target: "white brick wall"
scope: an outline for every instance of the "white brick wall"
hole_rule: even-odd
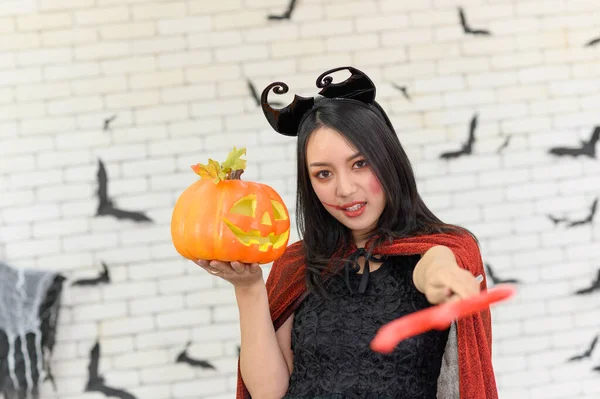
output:
[[[324,69],[350,64],[367,72],[377,83],[380,102],[387,109],[412,160],[425,201],[442,219],[468,227],[480,238],[484,260],[501,276],[522,279],[520,294],[510,303],[494,308],[494,360],[502,399],[591,399],[600,396],[600,380],[591,367],[600,365],[600,351],[580,362],[567,364],[566,359],[586,349],[600,329],[598,294],[575,296],[573,292],[590,284],[600,266],[600,229],[597,223],[568,229],[553,225],[546,214],[580,220],[588,215],[591,202],[600,195],[599,163],[591,158],[552,158],[547,151],[551,146],[576,146],[580,139],[588,140],[595,125],[600,125],[600,48],[583,45],[599,35],[600,3],[589,0],[378,0],[299,0],[291,21],[267,21],[267,14],[282,13],[288,5],[284,0],[184,0],[159,3],[148,0],[11,0],[0,3],[0,257],[16,266],[57,270],[68,276],[53,369],[59,393],[44,384],[44,398],[86,399],[101,398],[102,394],[84,393],[89,353],[97,338],[102,344],[101,370],[108,383],[146,399],[196,398],[213,399],[233,398],[239,330],[233,290],[177,256],[169,237],[170,212],[180,192],[196,179],[188,166],[225,156],[232,144],[247,147],[248,168],[244,177],[274,186],[294,214],[295,141],[273,133],[246,88],[247,78],[260,90],[273,80],[285,80],[292,88],[284,98],[317,93],[313,82]],[[109,192],[120,207],[147,211],[156,224],[138,224],[95,215],[97,158],[103,159],[109,176]],[[448,161],[438,159],[441,152],[458,149],[467,136],[469,122],[475,113],[479,116],[474,156]],[[68,286],[73,279],[97,276],[102,261],[109,265],[113,284],[89,288]],[[208,360],[217,370],[192,368],[174,360],[190,340],[189,356]],[[471,27],[491,30],[492,37],[463,35],[456,7],[463,7]],[[406,85],[412,100],[408,101],[391,84]],[[116,115],[109,131],[102,131],[104,119]],[[512,141],[500,154],[497,150],[509,134]]]

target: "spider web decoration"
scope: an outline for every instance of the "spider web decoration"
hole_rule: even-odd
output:
[[[0,393],[6,399],[20,399],[39,398],[39,385],[49,373],[49,361],[55,341],[56,327],[60,306],[60,301],[64,277],[54,272],[14,268],[0,261]]]

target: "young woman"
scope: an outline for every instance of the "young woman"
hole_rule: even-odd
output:
[[[411,165],[386,114],[375,101],[375,88],[368,76],[350,66],[329,71],[318,77],[319,99],[296,97],[291,105],[276,111],[267,104],[267,92],[286,93],[288,87],[280,81],[269,85],[262,94],[263,110],[272,127],[279,133],[298,137],[297,223],[302,240],[289,246],[283,256],[274,263],[266,285],[259,266],[199,259],[198,264],[211,273],[234,284],[240,314],[241,342],[237,398],[316,398],[497,399],[497,393],[491,360],[491,324],[489,310],[460,320],[444,331],[433,330],[401,342],[392,354],[384,355],[371,351],[369,345],[379,327],[395,319],[438,303],[470,297],[485,289],[485,278],[481,285],[474,276],[484,275],[480,252],[474,237],[465,229],[441,222],[425,205],[418,193]],[[352,75],[346,81],[334,84],[329,74],[347,68]]]

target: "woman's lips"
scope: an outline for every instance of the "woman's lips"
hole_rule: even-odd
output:
[[[353,201],[355,202],[348,203],[341,206],[330,204],[324,203],[324,204],[334,208],[340,210],[348,217],[352,218],[357,217],[365,212],[367,203],[364,201]],[[349,208],[353,208],[350,211]]]
[[[358,209],[350,211],[349,210],[345,210],[343,211],[346,216],[352,218],[358,217],[359,216],[364,213],[364,212],[366,209],[366,203],[364,202],[360,205],[359,205]]]

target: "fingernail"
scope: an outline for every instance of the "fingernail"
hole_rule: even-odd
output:
[[[483,280],[484,279],[482,274],[480,274],[477,276],[476,277],[477,282],[481,283]]]

